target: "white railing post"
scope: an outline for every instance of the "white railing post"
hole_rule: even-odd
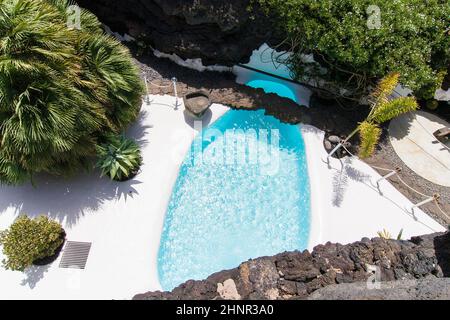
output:
[[[145,101],[148,106],[150,103],[149,91],[147,79],[147,77],[144,73],[144,78],[146,90],[146,94]]]
[[[437,200],[441,197],[440,196],[439,194],[434,194],[433,196],[426,199],[416,204],[411,207],[411,211],[413,212],[415,208],[419,208],[419,207],[435,200]]]
[[[330,161],[330,158],[336,151],[342,147],[342,142],[339,142],[336,146],[327,156],[327,161],[328,165]]]
[[[173,83],[174,92],[176,101],[175,99],[175,110],[179,109],[178,108],[178,101],[177,84],[177,79],[174,77],[171,79]]]
[[[383,176],[376,181],[377,188],[380,189],[380,185],[379,184],[382,180],[386,180],[392,176],[402,171],[400,170],[402,169],[398,168],[394,170],[393,170],[389,173]]]

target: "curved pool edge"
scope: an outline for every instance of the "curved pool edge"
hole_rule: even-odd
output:
[[[316,154],[319,150],[317,143],[310,134],[310,131],[314,131],[323,138],[324,132],[313,126],[300,124],[299,129],[304,140],[306,153],[306,158],[309,177],[310,191],[310,222],[311,222],[307,249],[311,251],[314,246],[320,243],[322,236],[320,230],[321,221],[320,188],[317,179],[314,179],[314,173],[318,168],[314,161],[318,158]],[[198,133],[193,130],[189,125],[183,122],[183,129],[179,125],[174,129],[181,129],[190,131],[194,134],[189,135],[189,139],[183,140],[183,151],[180,155],[181,160],[176,164],[171,165],[170,172],[166,172],[166,182],[164,188],[165,197],[160,199],[157,212],[155,212],[159,217],[158,226],[155,226],[154,233],[154,238],[159,240],[151,246],[157,250],[151,250],[152,274],[153,284],[149,290],[156,291],[162,291],[162,286],[159,278],[158,265],[158,257],[162,234],[167,211],[167,207],[170,201],[170,198],[176,183],[182,163],[182,159],[186,156],[193,141]],[[213,104],[211,110],[213,114],[211,121],[208,125],[212,124],[230,110],[233,110],[225,105],[217,104]],[[184,104],[177,111],[177,117],[183,117]]]
[[[310,105],[310,100],[312,93],[312,91],[306,87],[296,83],[290,81],[277,78],[263,73],[250,70],[236,64],[233,68],[233,72],[236,76],[236,83],[240,84],[249,85],[253,87],[250,83],[253,81],[257,80],[267,81],[267,84],[272,83],[278,86],[280,85],[285,88],[280,90],[283,91],[287,90],[291,91],[293,96],[289,95],[291,97],[286,97],[286,95],[281,94],[280,96],[287,98],[292,100],[299,105],[309,107]],[[276,90],[268,90],[264,88],[266,86],[256,86],[255,88],[263,89],[267,93],[273,93],[278,94]]]
[[[305,218],[295,218],[296,214],[295,213],[293,218],[289,212],[298,212],[295,210],[289,210],[290,206],[287,207],[283,205],[279,208],[283,208],[288,211],[281,210],[277,219],[286,221],[290,221],[289,226],[297,225],[296,222],[299,222],[300,230],[306,230],[301,232],[297,230],[293,233],[297,239],[293,242],[286,242],[285,245],[280,247],[280,243],[277,243],[279,247],[272,248],[277,250],[268,251],[264,252],[266,241],[261,239],[261,243],[258,241],[248,246],[254,249],[254,254],[258,251],[258,255],[249,256],[249,258],[255,258],[266,255],[274,255],[284,251],[307,250],[311,241],[310,242],[311,210],[311,201],[310,194],[311,190],[310,181],[310,175],[306,158],[305,142],[303,138],[303,134],[301,128],[294,124],[284,124],[274,117],[273,116],[267,117],[264,112],[254,112],[258,115],[252,115],[254,111],[244,111],[245,113],[240,114],[241,111],[228,111],[221,116],[215,123],[211,123],[208,127],[210,128],[222,118],[224,122],[218,125],[221,131],[225,130],[229,127],[234,128],[234,123],[241,123],[238,127],[243,124],[248,124],[248,122],[258,124],[262,121],[257,119],[268,119],[264,120],[263,128],[272,128],[272,126],[278,127],[279,126],[287,140],[284,141],[282,146],[287,147],[290,143],[290,148],[295,148],[291,150],[297,150],[298,154],[292,159],[294,166],[300,168],[299,174],[301,185],[296,187],[294,186],[297,180],[292,175],[294,171],[290,171],[288,164],[286,164],[287,168],[280,171],[285,173],[278,176],[287,179],[285,184],[290,186],[290,191],[284,191],[292,194],[289,198],[285,198],[284,203],[293,198],[294,199],[298,198],[301,199],[299,203],[303,203],[303,208],[300,212],[305,212],[301,215]],[[188,249],[182,249],[186,246],[182,243],[175,244],[182,238],[176,237],[173,233],[169,238],[167,235],[169,231],[164,226],[162,233],[159,247],[160,249],[158,257],[158,274],[161,286],[165,289],[172,289],[176,287],[173,284],[180,284],[185,281],[191,276],[195,279],[204,279],[211,273],[219,271],[223,269],[227,269],[238,266],[241,263],[246,260],[245,257],[234,258],[233,264],[230,264],[229,257],[223,261],[228,261],[228,264],[224,262],[221,266],[221,261],[217,265],[217,261],[211,256],[211,264],[216,265],[216,269],[209,268],[207,273],[198,274],[199,268],[198,259],[194,257],[192,261],[198,261],[194,263],[193,272],[190,273],[185,270],[190,268],[183,268],[176,272],[177,269],[179,265],[176,257],[184,257],[183,250]],[[188,172],[182,167],[178,175],[177,181],[172,189],[173,191],[172,198],[166,212],[164,225],[171,225],[172,217],[172,212],[171,208],[178,211],[178,217],[186,215],[186,210],[190,213],[181,220],[179,219],[175,219],[176,223],[175,224],[179,228],[175,230],[181,230],[181,235],[187,236],[185,231],[191,228],[189,222],[193,219],[189,218],[197,216],[194,212],[189,212],[188,208],[184,207],[183,202],[184,196],[186,193],[191,194],[187,192],[186,185],[192,190],[193,186],[197,190],[204,190],[200,185],[196,187],[190,183],[186,183],[186,179],[184,173]],[[208,185],[208,183],[203,177],[209,177],[209,174],[200,174],[206,170],[193,170],[194,174],[203,176],[198,178],[191,177],[192,181],[203,181],[202,185]],[[204,259],[208,260],[208,256],[212,253],[205,254],[209,247],[208,245],[204,244],[204,248],[193,256],[203,257],[199,259]],[[198,233],[196,238],[202,238],[202,234],[207,234],[212,239],[216,239],[214,234],[210,234],[204,230],[204,233]],[[280,191],[277,196],[273,196],[273,203],[282,198],[284,193]],[[282,237],[279,229],[276,233],[271,233],[277,238],[283,239],[286,241],[285,236]],[[271,222],[274,227],[270,227],[270,230],[276,230],[276,226],[280,225],[276,222]],[[180,180],[185,182],[181,184],[177,183],[180,177],[185,177]],[[179,191],[182,185],[185,185],[184,191]],[[253,180],[259,185],[260,180],[254,177],[257,180]],[[203,192],[203,200],[208,192]],[[179,280],[186,279],[178,282],[173,282],[174,278],[176,280]],[[173,199],[174,193],[177,192],[177,196]],[[249,203],[250,207],[245,208],[252,208],[251,201]],[[207,217],[205,217],[204,221],[209,221]],[[273,215],[269,213],[268,217],[272,217]],[[289,228],[285,231],[287,232],[293,228]],[[261,182],[261,187],[266,184]],[[186,203],[191,203],[192,198]],[[203,208],[201,205],[197,210]],[[257,240],[258,235],[254,234]],[[171,247],[172,249],[167,250],[165,249]],[[240,235],[236,235],[239,240]],[[292,183],[287,183],[288,181],[292,181]],[[182,201],[180,207],[179,201]],[[198,220],[194,223],[200,223]],[[171,281],[166,280],[173,278]],[[295,207],[297,209],[297,201]],[[221,239],[220,235],[217,239]],[[228,250],[232,250],[231,246]],[[198,134],[195,139],[198,139]],[[187,163],[190,163],[189,158]],[[219,185],[215,184],[216,188]],[[167,271],[170,276],[167,276]],[[264,122],[268,120],[267,124]],[[169,267],[174,265],[176,267]],[[286,142],[288,145],[284,145]],[[264,219],[260,221],[266,221]],[[219,231],[218,234],[222,234]],[[229,240],[232,242],[235,240]],[[171,245],[167,245],[168,242]],[[270,248],[270,242],[268,247]],[[259,242],[261,246],[258,245]],[[186,252],[192,251],[190,250]]]
[[[314,247],[322,242],[322,233],[321,229],[323,212],[323,207],[321,199],[321,194],[320,179],[315,178],[320,176],[317,161],[321,161],[325,151],[319,142],[324,139],[325,132],[311,125],[303,124],[298,124],[301,133],[304,141],[305,147],[307,166],[310,188],[310,224],[309,237],[307,249],[311,252]]]
[[[342,234],[342,239],[334,237],[330,240],[330,223],[329,219],[339,213],[343,213],[342,209],[332,207],[331,194],[331,180],[329,176],[330,168],[326,167],[326,158],[327,154],[323,146],[323,141],[325,132],[314,126],[300,123],[298,126],[305,144],[305,148],[310,187],[310,230],[307,250],[311,252],[314,247],[327,241],[331,241],[344,244],[349,242],[347,231],[349,231],[353,241],[357,241],[368,234],[367,230],[362,231],[345,230],[345,224],[350,222],[349,217],[344,215],[342,218],[342,224],[336,224],[332,227],[340,234]],[[163,213],[163,219],[158,236],[157,250],[155,256],[154,272],[159,281],[157,258],[167,206]],[[175,177],[171,184],[168,194],[168,202],[179,172],[179,168],[175,172]],[[158,287],[153,286],[147,289],[149,291],[163,290],[158,280]],[[226,113],[231,108],[227,108],[216,120],[222,115]],[[374,170],[368,170],[372,172],[378,179],[379,177]],[[425,232],[419,232],[415,235],[424,234]],[[363,163],[362,163],[363,167],[369,167]],[[382,224],[385,226],[390,224]],[[357,215],[360,216],[360,211]],[[439,229],[438,231],[444,231]]]
[[[315,246],[328,242],[346,244],[359,241],[363,238],[371,238],[378,237],[378,231],[383,229],[396,231],[403,229],[403,239],[407,239],[432,232],[442,232],[446,229],[426,213],[417,209],[414,216],[404,208],[409,208],[414,204],[396,188],[391,182],[386,180],[382,182],[383,194],[375,187],[374,183],[381,178],[380,174],[368,164],[358,159],[348,158],[349,163],[345,163],[339,159],[331,158],[327,165],[327,153],[323,145],[325,132],[311,125],[300,125],[305,144],[306,156],[310,178],[311,198],[311,220],[309,246],[310,252]],[[350,178],[343,192],[347,192],[345,199],[342,203],[336,204],[334,184],[335,173],[341,173],[344,166],[350,167],[366,177],[364,181]]]
[[[158,270],[158,257],[161,240],[162,235],[167,212],[167,208],[181,168],[183,160],[189,151],[194,140],[198,133],[195,129],[185,122],[184,113],[185,108],[183,100],[181,101],[181,105],[176,111],[182,121],[174,126],[173,130],[176,131],[176,130],[191,133],[188,135],[183,135],[183,139],[179,139],[177,140],[179,150],[179,161],[173,162],[166,174],[166,184],[161,188],[164,188],[164,197],[160,198],[159,201],[158,208],[155,213],[158,215],[158,224],[155,228],[155,234],[153,238],[158,240],[152,246],[153,249],[151,253],[151,264],[152,266],[151,275],[153,286],[150,290],[155,291],[163,291]],[[213,103],[210,108],[212,115],[210,121],[207,126],[211,125],[231,109],[230,107],[221,104]],[[156,95],[155,97],[174,99],[172,96],[164,95]],[[164,107],[162,104],[157,106],[155,104],[154,108],[159,108]],[[177,137],[173,136],[172,140]]]

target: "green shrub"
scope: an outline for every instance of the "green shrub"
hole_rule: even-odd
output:
[[[342,88],[346,89],[346,96],[359,97],[367,94],[380,78],[392,72],[397,72],[401,74],[400,82],[413,90],[418,98],[422,98],[421,94],[427,94],[427,89],[439,86],[442,81],[439,72],[446,69],[450,61],[450,39],[447,29],[450,24],[450,6],[448,0],[380,0],[376,1],[366,0],[255,0],[271,15],[276,17],[280,30],[287,35],[285,43],[294,54],[288,62],[295,77],[302,81],[314,80],[321,87],[337,93]],[[304,54],[313,54],[318,64],[305,60]],[[374,4],[379,8],[380,24],[371,22],[377,20],[378,12],[371,10]]]
[[[97,18],[85,10],[81,11],[81,29],[66,27],[69,20],[68,0],[0,0],[0,182],[11,184],[22,183],[37,173],[42,172],[58,175],[68,175],[89,166],[95,154],[99,138],[106,134],[122,132],[137,117],[141,103],[142,85],[138,72],[127,49],[112,37],[105,35]]]
[[[136,142],[123,136],[113,135],[108,137],[106,143],[98,146],[97,149],[98,158],[97,167],[101,169],[101,175],[110,177],[112,179],[118,181],[122,181],[131,177],[137,173],[141,164],[141,155],[139,147]]]
[[[435,93],[439,88],[441,88],[443,82],[447,74],[447,70],[443,70],[439,72],[438,72],[436,76],[435,81],[428,84],[422,87],[418,93],[417,93],[420,98],[425,100],[429,100],[434,99]]]
[[[7,259],[2,261],[3,265],[6,269],[23,271],[37,260],[49,257],[55,254],[57,249],[62,245],[63,241],[64,231],[59,223],[50,220],[45,216],[40,216],[34,219],[24,216],[20,216],[7,230],[0,232],[0,243],[3,247],[3,252]]]
[[[393,90],[397,87],[400,76],[398,73],[391,73],[381,79],[375,88],[373,89],[369,98],[371,109],[365,120],[359,123],[355,129],[343,142],[349,141],[355,134],[359,132],[360,138],[359,153],[359,157],[364,158],[370,157],[374,152],[379,141],[382,132],[380,125],[385,122],[393,119],[405,113],[411,112],[415,110],[419,107],[415,97],[402,97],[392,98]]]

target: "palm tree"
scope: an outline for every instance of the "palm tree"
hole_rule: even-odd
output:
[[[400,115],[417,109],[418,105],[416,99],[413,97],[400,97],[392,99],[391,96],[399,81],[400,73],[391,73],[380,80],[377,86],[370,96],[369,99],[371,107],[369,114],[364,121],[360,123],[351,134],[328,155],[330,156],[343,144],[352,138],[355,134],[359,132],[360,138],[359,153],[359,157],[366,158],[372,155],[381,135],[381,131],[380,124],[390,120]]]
[[[66,175],[88,166],[96,151],[98,140],[105,135],[120,132],[135,119],[139,111],[142,88],[138,73],[127,50],[114,39],[102,33],[100,22],[86,10],[81,11],[81,30],[67,28],[67,8],[71,3],[64,0],[0,0],[0,182],[14,184],[24,182],[40,171],[58,175]]]

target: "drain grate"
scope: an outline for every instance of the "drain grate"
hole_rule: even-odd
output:
[[[85,242],[67,241],[65,246],[61,260],[59,266],[61,268],[85,269],[86,264],[90,250],[91,246],[91,242]]]

